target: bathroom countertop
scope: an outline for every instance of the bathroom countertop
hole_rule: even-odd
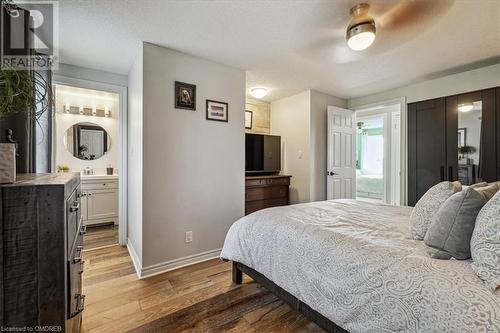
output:
[[[87,180],[118,180],[119,176],[115,174],[111,175],[100,174],[86,175],[81,174],[81,179],[82,181]]]

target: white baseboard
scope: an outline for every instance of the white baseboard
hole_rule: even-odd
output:
[[[141,278],[142,265],[140,260],[134,248],[133,247],[131,242],[130,239],[127,239],[127,247],[128,251],[133,263],[138,278]]]
[[[144,278],[149,277],[194,264],[216,258],[220,257],[221,248],[212,250],[192,255],[172,260],[141,268],[139,276],[141,279]]]

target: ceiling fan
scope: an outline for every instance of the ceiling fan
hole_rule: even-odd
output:
[[[349,9],[352,18],[347,28],[346,39],[348,46],[352,49],[358,51],[366,49],[374,42],[376,34],[376,28],[374,20],[368,13],[370,5],[366,3],[361,3]]]
[[[367,3],[357,3],[351,0],[332,2],[332,12],[346,13],[334,16],[335,21],[325,28],[316,30],[314,40],[304,47],[310,55],[320,58],[329,57],[333,59],[335,63],[347,63],[364,59],[367,54],[372,55],[385,52],[400,45],[417,36],[424,30],[431,26],[430,22],[434,21],[450,9],[455,0],[441,0],[437,1],[419,0],[406,0],[402,1],[392,0],[365,0]],[[370,52],[357,52],[363,49]]]

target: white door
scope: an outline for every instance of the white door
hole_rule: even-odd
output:
[[[327,154],[327,200],[349,198],[355,198],[356,188],[355,182],[356,178],[355,166],[356,164],[356,123],[355,114],[353,111],[332,106],[328,106],[327,111],[328,122],[327,129],[328,133]]]
[[[116,217],[118,216],[118,191],[115,189],[110,189],[106,190],[105,189],[101,190],[88,190],[87,193],[88,205],[87,209],[88,213],[88,220],[104,219]]]

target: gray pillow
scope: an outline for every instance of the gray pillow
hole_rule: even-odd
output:
[[[427,191],[417,203],[413,209],[410,219],[411,234],[413,239],[419,240],[423,240],[434,217],[443,203],[453,194],[462,190],[461,182],[451,182],[445,181],[434,186]]]
[[[471,237],[474,229],[476,218],[486,201],[475,189],[467,188],[467,189],[453,195],[446,200],[439,210],[432,222],[424,239],[425,244],[428,246],[428,252],[431,257],[439,259],[449,259],[453,257],[457,259],[466,259],[470,258],[470,247]]]
[[[472,267],[475,272],[493,292],[500,291],[500,192],[497,192],[495,196],[484,206],[478,215],[475,228],[471,240],[471,254],[473,262]]]

